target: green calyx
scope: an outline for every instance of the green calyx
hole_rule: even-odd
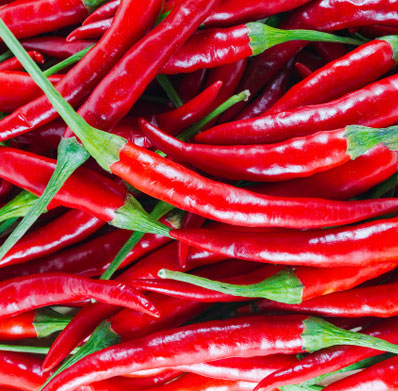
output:
[[[250,40],[250,46],[253,52],[253,55],[257,55],[274,46],[283,43],[296,40],[319,42],[330,42],[357,45],[363,45],[363,41],[347,37],[344,37],[322,32],[310,30],[285,30],[279,29],[257,22],[246,23],[246,25],[249,31],[248,35]]]
[[[189,274],[167,270],[162,268],[157,275],[161,278],[168,279],[189,283],[207,289],[234,296],[252,298],[264,298],[275,301],[290,304],[302,303],[303,286],[301,282],[293,272],[289,270],[282,271],[259,283],[247,285],[241,285],[225,283]]]
[[[13,218],[23,217],[35,203],[39,197],[30,192],[23,190],[16,196],[1,208],[0,209],[0,221],[4,221]]]
[[[47,337],[55,332],[63,330],[68,324],[72,318],[65,315],[60,314],[52,310],[48,309],[38,311],[33,322],[33,325],[36,331],[38,338]]]
[[[121,343],[121,337],[111,330],[111,326],[109,322],[105,321],[98,326],[94,331],[87,342],[73,355],[63,362],[59,368],[54,372],[40,388],[38,391],[40,391],[57,375],[83,358],[95,352],[106,348],[113,345]]]
[[[355,125],[345,127],[345,137],[347,141],[347,154],[350,154],[351,159],[355,159],[374,147],[380,144],[382,144],[393,151],[398,151],[398,126],[393,126],[386,128],[373,128]]]
[[[303,349],[308,352],[313,352],[322,349],[337,345],[349,345],[365,347],[373,349],[398,354],[398,346],[390,343],[384,340],[367,335],[339,328],[320,318],[314,317],[309,317],[303,321],[304,330],[301,336],[303,343]]]
[[[388,35],[390,36],[385,36],[377,39],[379,40],[383,40],[389,43],[391,46],[393,54],[393,60],[396,62],[398,62],[398,35]]]

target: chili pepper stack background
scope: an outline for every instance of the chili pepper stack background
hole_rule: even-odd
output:
[[[385,391],[398,389],[398,197],[398,0],[70,0],[0,0],[0,391],[189,391]]]

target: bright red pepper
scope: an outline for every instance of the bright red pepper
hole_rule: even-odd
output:
[[[119,0],[112,0],[107,2],[98,8],[87,17],[83,23],[83,25],[85,25],[98,21],[109,18],[114,16],[116,12],[120,5],[121,1]]]
[[[70,33],[67,37],[67,42],[73,42],[76,40],[95,39],[99,39],[110,27],[113,21],[113,18],[97,21],[90,24],[86,24],[76,29]]]
[[[18,71],[0,71],[0,82],[2,87],[0,97],[0,112],[11,112],[15,110],[41,95],[41,91],[28,74]],[[58,83],[62,79],[63,75],[54,75],[49,77],[49,80],[54,84]]]
[[[314,378],[321,375],[335,371],[348,366],[354,363],[381,354],[377,351],[360,347],[338,346],[320,350],[305,357],[296,364],[275,372],[264,379],[260,384],[258,388],[272,389],[281,385],[298,384]],[[397,329],[398,323],[398,318],[396,317],[379,322],[363,330],[364,334],[372,335],[386,340],[392,343],[398,343],[398,337]]]
[[[318,318],[295,316],[274,317],[276,316],[242,318],[231,320],[212,321],[156,333],[146,337],[110,347],[99,352],[87,356],[58,375],[43,389],[47,391],[70,391],[80,386],[96,380],[100,380],[144,369],[168,367],[191,364],[232,357],[248,357],[281,353],[288,354],[314,350],[340,343],[342,333],[346,344],[361,345],[391,351],[398,351],[396,346],[364,335],[340,329]],[[321,339],[316,338],[319,333],[323,333],[327,330],[329,336]]]
[[[4,61],[0,63],[0,71],[21,71],[24,69],[23,67],[18,60],[14,57],[12,58]],[[29,51],[28,53],[31,58],[35,61],[40,64],[44,64],[44,58],[42,54],[36,51]]]
[[[162,2],[161,0],[153,0],[149,2],[140,0],[130,0],[124,2],[115,18],[115,22],[97,45],[87,53],[81,61],[73,67],[57,86],[58,90],[68,102],[75,106],[81,103],[87,95],[110,70],[115,63],[120,59],[126,50],[145,33],[148,27],[153,24],[160,10]],[[17,110],[0,122],[0,138],[4,140],[37,128],[57,118],[58,114],[46,97],[42,96]],[[120,34],[121,29],[124,33]],[[129,28],[122,27],[129,26]]]
[[[211,144],[231,145],[279,142],[294,137],[302,136],[324,130],[331,130],[351,124],[359,124],[374,127],[382,127],[394,124],[398,118],[397,106],[393,102],[398,98],[398,76],[392,76],[370,84],[363,88],[345,95],[335,100],[321,104],[301,107],[274,114],[266,114],[257,118],[223,124],[215,127],[197,135],[195,140],[202,143]]]

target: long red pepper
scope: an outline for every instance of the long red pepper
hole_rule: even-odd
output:
[[[188,163],[193,166],[213,175],[230,179],[260,181],[276,181],[308,176],[339,166],[351,160],[350,156],[347,152],[347,143],[344,129],[333,131],[316,133],[312,135],[296,138],[275,144],[267,145],[218,146],[212,145],[186,143],[176,139],[147,122],[142,120],[140,124],[141,128],[157,148],[179,161]]]
[[[126,0],[117,12],[115,22],[100,41],[67,75],[57,86],[58,91],[73,105],[79,104],[82,100],[98,83],[132,44],[142,36],[149,26],[153,24],[160,10],[162,1],[158,0],[145,1],[139,0]],[[1,138],[11,138],[41,126],[57,118],[58,114],[46,97],[41,96],[13,113],[0,122],[0,128]],[[125,33],[119,34],[119,30]]]
[[[342,57],[328,64],[317,71],[301,82],[292,87],[283,97],[276,102],[268,112],[271,113],[285,111],[293,108],[327,102],[364,86],[369,83],[373,82],[386,73],[395,66],[398,59],[398,40],[397,36],[389,36],[365,44],[354,50]]]
[[[388,126],[397,122],[398,112],[396,105],[392,104],[398,96],[398,76],[395,75],[373,83],[363,88],[345,95],[335,100],[321,104],[301,107],[274,114],[265,115],[256,118],[219,125],[196,136],[195,140],[202,143],[227,145],[240,144],[254,144],[278,142],[291,138],[305,135],[324,130],[330,130],[353,124],[359,124],[369,126]],[[377,115],[373,115],[376,109]]]
[[[25,38],[30,37],[44,33],[51,32],[64,27],[82,22],[89,13],[103,2],[103,0],[93,1],[73,0],[66,3],[59,0],[41,0],[30,2],[16,0],[9,6],[0,9],[0,17],[8,26],[18,38]]]
[[[216,5],[219,0],[201,1],[185,0],[180,4],[160,23],[143,38],[134,45],[130,49],[98,85],[80,109],[79,113],[89,124],[104,130],[110,130],[119,120],[125,116],[147,87],[160,71],[161,67],[175,51],[179,47],[187,40]],[[118,95],[113,94],[115,90],[119,91]]]
[[[18,60],[14,57],[14,58],[9,59],[0,63],[0,71],[19,71],[23,70],[23,67]],[[44,64],[44,58],[42,54],[36,51],[29,51],[28,53],[31,57],[33,59],[38,63],[40,64]]]
[[[0,82],[2,86],[0,97],[0,112],[11,112],[41,95],[41,90],[34,82],[29,75],[23,72],[15,71],[0,71]],[[49,80],[54,84],[58,83],[62,79],[63,75],[54,75],[49,77]]]
[[[26,312],[19,315],[3,319],[0,320],[0,339],[4,341],[16,340],[30,338],[42,338],[48,336],[57,331],[64,329],[70,320],[71,318],[50,310],[34,310],[36,311]]]
[[[327,391],[357,391],[369,389],[369,390],[376,391],[393,390],[398,387],[398,357],[394,357],[369,367],[360,372],[335,382],[324,388]]]
[[[47,273],[21,277],[5,281],[0,283],[0,290],[2,297],[6,298],[0,305],[2,318],[14,315],[37,308],[55,304],[59,304],[91,297],[99,301],[115,305],[120,305],[156,316],[158,315],[156,308],[142,295],[125,285],[119,282],[109,281],[97,281],[88,279],[84,277],[63,273]]]
[[[27,39],[20,42],[26,50],[37,50],[46,55],[57,58],[64,59],[69,57],[97,43],[96,41],[92,40],[76,41],[72,43],[67,42],[64,37],[56,36],[47,36],[43,37],[38,37]]]
[[[91,24],[84,25],[76,29],[68,35],[67,40],[69,42],[74,42],[75,40],[96,39],[100,38],[110,27],[113,21],[113,17],[109,19],[107,19],[95,22]]]
[[[109,18],[114,16],[119,6],[120,6],[121,0],[111,0],[99,7],[88,16],[83,23],[83,25],[85,25],[98,21]]]
[[[83,240],[103,226],[104,222],[91,215],[81,211],[75,210],[71,210],[56,219],[32,232],[23,237],[0,261],[0,267],[27,262],[40,257],[54,253],[68,246]],[[36,273],[40,272],[37,269]]]
[[[386,342],[364,335],[340,329],[318,318],[296,315],[280,317],[254,317],[220,321],[212,321],[156,333],[146,337],[110,347],[86,357],[57,376],[43,389],[47,391],[68,391],[90,382],[149,368],[158,368],[198,363],[231,357],[248,357],[281,353],[288,354],[315,350],[340,343],[343,335],[345,344],[360,345],[383,350],[398,351],[397,347]],[[317,335],[327,332],[329,337],[319,339]]]
[[[298,384],[314,378],[321,375],[335,371],[362,360],[380,354],[378,351],[360,347],[337,346],[321,350],[305,357],[293,366],[289,366],[268,376],[259,384],[258,389],[271,389],[274,387],[290,384]],[[364,333],[384,339],[392,343],[398,343],[398,335],[397,330],[398,320],[397,316],[390,319],[381,321],[363,330]]]

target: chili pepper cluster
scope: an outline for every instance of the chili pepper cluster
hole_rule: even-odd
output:
[[[69,0],[0,0],[0,375],[0,391],[224,391],[385,391],[398,389],[398,194],[398,0]]]

